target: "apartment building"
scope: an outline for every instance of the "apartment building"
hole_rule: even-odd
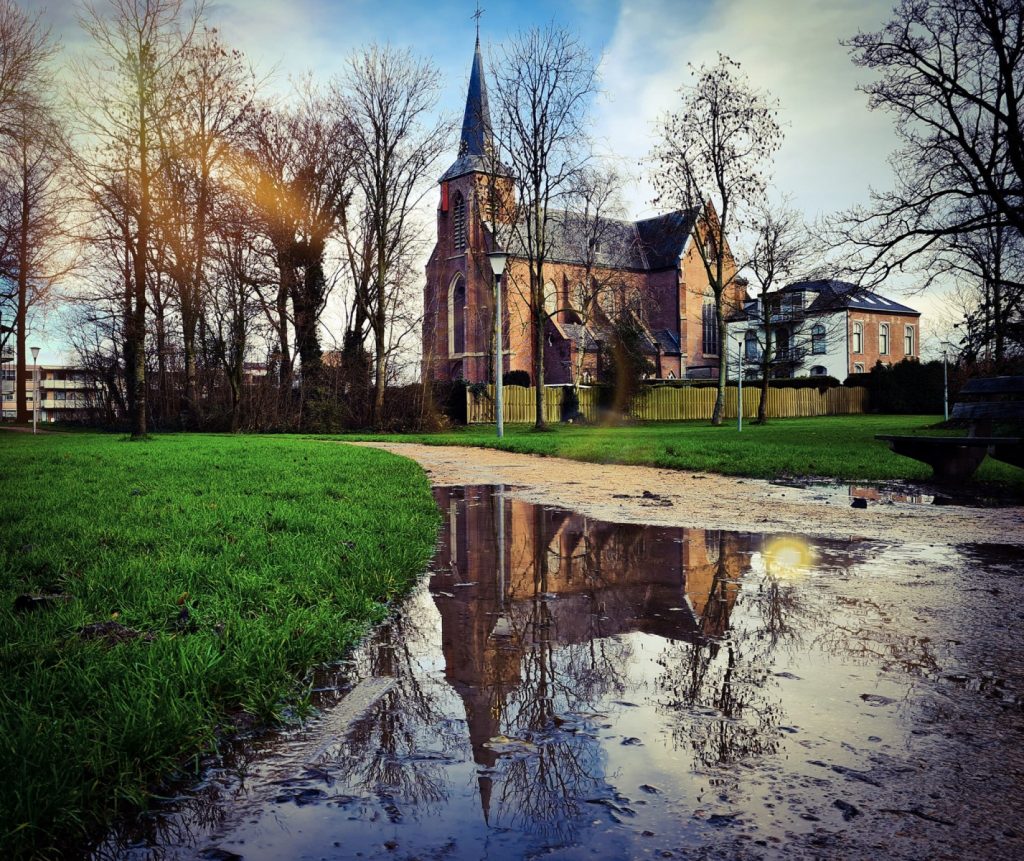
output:
[[[95,406],[99,398],[99,387],[84,369],[68,365],[38,365],[39,382],[38,421],[51,422],[80,418],[83,412]],[[12,356],[4,356],[0,362],[0,390],[2,394],[2,419],[13,421],[16,417],[15,386],[15,363]],[[26,388],[27,404],[30,412],[35,408],[36,400],[33,366],[29,365],[26,371]]]

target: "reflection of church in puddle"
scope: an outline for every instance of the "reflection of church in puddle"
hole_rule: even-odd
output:
[[[558,711],[592,704],[613,689],[624,668],[614,658],[601,660],[599,642],[636,631],[672,640],[699,642],[725,634],[742,575],[749,567],[752,538],[734,533],[607,523],[513,499],[491,487],[439,488],[434,492],[445,518],[431,589],[441,617],[446,677],[464,701],[475,762],[484,767],[494,766],[498,755],[486,745],[493,737],[540,730],[559,719]],[[485,816],[490,803],[490,780],[483,778],[480,787]]]

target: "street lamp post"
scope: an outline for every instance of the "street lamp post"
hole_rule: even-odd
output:
[[[738,403],[737,412],[738,432],[742,432],[743,406],[743,357],[744,337],[737,340],[738,393]]]
[[[948,395],[948,350],[951,345],[947,342],[942,342],[943,369],[944,409],[944,421],[948,422],[949,418]]]
[[[495,341],[495,402],[497,433],[497,438],[502,438],[504,425],[503,406],[503,331],[501,279],[505,269],[508,255],[503,251],[495,250],[487,253],[495,279],[495,312],[494,319]]]
[[[38,356],[40,351],[40,347],[30,347],[33,358],[33,434],[37,434],[37,428],[40,390],[39,377]]]

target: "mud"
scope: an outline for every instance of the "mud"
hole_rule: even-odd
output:
[[[366,443],[416,460],[426,471],[435,485],[504,484],[513,486],[516,497],[543,505],[558,505],[606,520],[756,532],[792,532],[814,536],[863,538],[942,545],[967,541],[1024,545],[1024,507],[983,508],[954,505],[935,506],[869,498],[867,509],[854,509],[845,487],[839,495],[816,486],[782,487],[763,480],[633,466],[595,464],[482,449],[391,443]],[[905,495],[931,500],[933,495],[923,488]],[[643,497],[645,491],[657,495],[662,502]]]

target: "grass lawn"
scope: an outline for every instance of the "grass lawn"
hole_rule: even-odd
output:
[[[415,580],[433,552],[438,517],[424,473],[413,463],[385,453],[286,437],[163,436],[138,444],[98,434],[46,435],[0,433],[4,493],[0,499],[0,701],[0,843],[4,857],[56,855],[60,846],[79,846],[113,815],[141,804],[167,778],[213,746],[218,734],[246,713],[266,721],[302,704],[312,667],[341,657]],[[61,595],[26,611],[26,595]]]
[[[945,432],[929,429],[942,417],[874,415],[858,415],[773,420],[761,427],[745,421],[742,433],[737,433],[735,419],[716,428],[701,422],[653,422],[620,427],[553,425],[550,433],[537,432],[527,425],[507,425],[505,439],[496,440],[494,425],[477,425],[437,434],[358,437],[443,445],[479,446],[601,463],[618,463],[715,472],[724,474],[766,478],[789,476],[816,476],[852,480],[926,479],[932,474],[928,465],[890,453],[887,444],[873,438],[882,433],[937,435]],[[987,458],[977,473],[978,480],[1024,486],[1024,470]]]

